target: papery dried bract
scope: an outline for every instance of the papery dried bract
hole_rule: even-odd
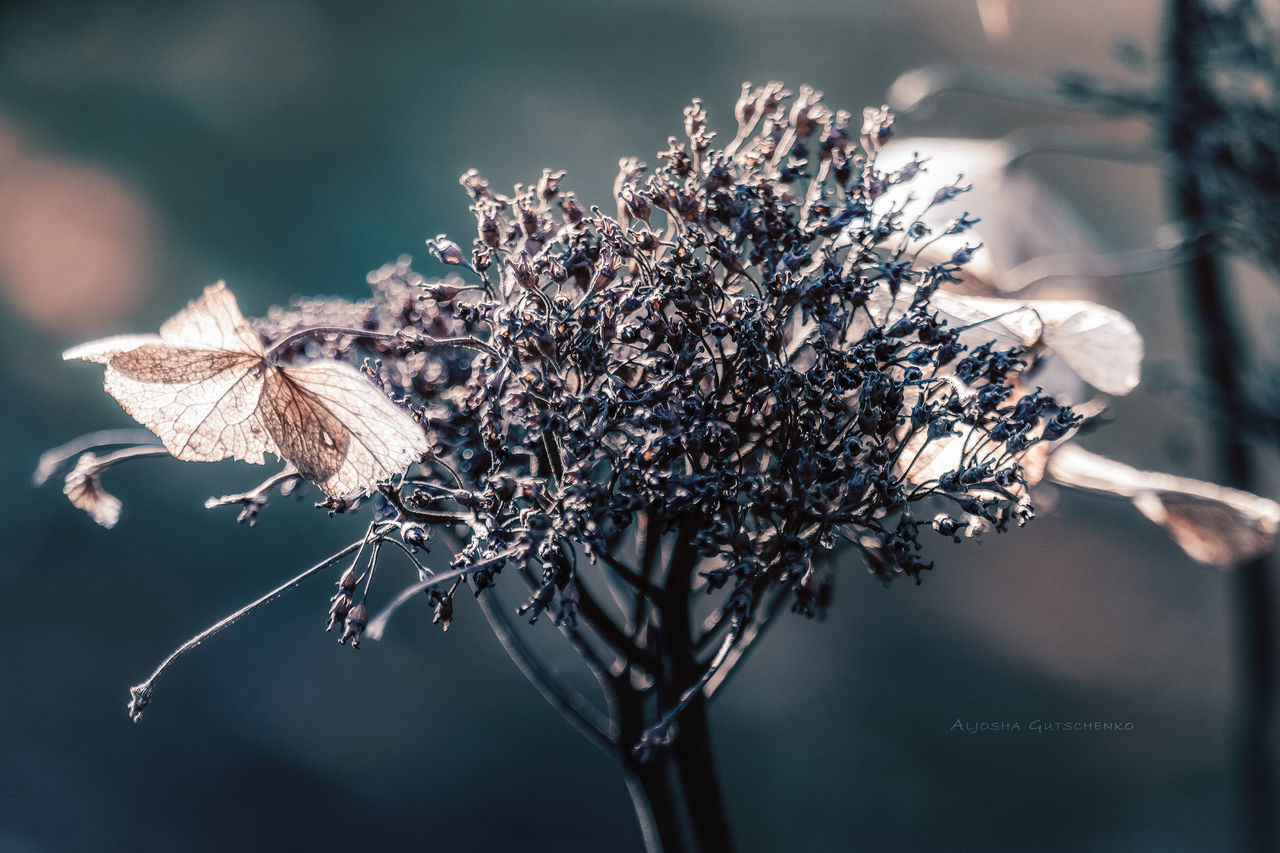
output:
[[[319,485],[330,495],[340,495],[362,489],[400,474],[428,451],[423,428],[350,365],[333,361],[318,361],[294,367],[281,368],[268,378],[264,395],[275,402],[271,407],[263,407],[262,416],[280,448],[280,455],[294,464],[303,476]]]
[[[256,332],[240,312],[234,297],[220,281],[161,327],[159,335],[113,337],[75,347],[63,354],[65,359],[83,359],[107,365],[104,386],[133,417],[157,434],[173,456],[190,461],[216,461],[230,457],[261,465],[267,452],[282,457],[333,497],[371,488],[397,475],[427,452],[425,433],[409,414],[392,403],[356,369],[340,362],[323,361],[297,366],[273,365]]]
[[[1048,468],[1050,479],[1062,485],[1129,498],[1144,516],[1163,527],[1180,547],[1197,562],[1227,569],[1267,553],[1275,547],[1277,532],[1280,528],[1280,504],[1246,492],[1195,480],[1156,472],[1141,471],[1089,452],[1071,443],[1058,449],[1050,458]]]
[[[120,500],[103,488],[99,475],[98,466],[99,460],[93,453],[85,453],[78,458],[75,466],[65,477],[63,492],[73,505],[87,513],[95,522],[107,529],[113,528],[118,522],[122,505]]]

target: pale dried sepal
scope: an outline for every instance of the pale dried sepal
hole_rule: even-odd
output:
[[[289,389],[290,411],[312,412],[302,416],[325,426],[324,432],[279,430],[281,447],[302,437],[304,443],[290,448],[285,457],[294,463],[301,473],[331,495],[342,495],[397,476],[427,452],[428,444],[422,427],[403,409],[393,403],[363,375],[350,365],[332,361],[319,361],[299,366],[280,368],[280,385],[270,384],[269,388]],[[285,407],[273,401],[273,411],[284,411]],[[344,445],[342,454],[333,453],[338,445]],[[325,442],[326,435],[334,440],[334,447]],[[336,435],[329,431],[333,425],[340,427]]]
[[[103,385],[130,415],[156,433],[170,453],[177,458],[190,461],[216,461],[229,457],[263,465],[265,453],[281,454],[263,422],[259,408],[265,369],[261,356],[215,350],[188,349],[166,344],[150,345],[116,356],[108,364]]]
[[[205,289],[200,299],[189,304],[187,308],[172,317],[161,326],[160,336],[167,341],[212,349],[264,354],[260,337],[242,314],[234,296],[226,287],[224,282],[220,281]]]
[[[1197,562],[1221,568],[1229,568],[1267,553],[1275,547],[1277,532],[1280,528],[1280,504],[1250,493],[1192,479],[1135,469],[1085,450],[1073,444],[1065,444],[1054,452],[1048,463],[1049,478],[1061,485],[1129,498],[1144,516],[1163,527],[1183,550]]]
[[[189,461],[217,461],[228,457],[262,465],[268,452],[280,456],[333,497],[366,490],[401,473],[428,450],[423,429],[351,366],[335,362],[320,362],[294,367],[279,367],[270,362],[256,332],[239,311],[234,296],[220,282],[162,326],[160,335],[120,336],[92,342],[68,350],[63,356],[107,364],[104,385],[128,413],[156,433],[172,456]]]
[[[1044,324],[1043,343],[1086,382],[1105,394],[1127,395],[1139,384],[1144,350],[1142,338],[1133,323],[1121,313],[1110,308],[1083,300],[1036,300],[1025,303],[1037,313]]]
[[[85,453],[79,457],[75,466],[66,476],[63,491],[73,505],[87,513],[96,522],[105,528],[113,528],[118,521],[122,505],[120,500],[106,491],[103,487],[97,470],[98,459],[93,453]]]

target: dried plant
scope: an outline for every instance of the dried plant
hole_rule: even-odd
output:
[[[130,711],[136,720],[151,699],[155,680],[175,657],[251,609],[347,557],[327,619],[343,643],[381,634],[392,611],[425,596],[445,629],[455,617],[455,598],[464,585],[520,668],[577,729],[620,761],[651,849],[725,849],[730,841],[711,761],[705,706],[781,611],[820,616],[831,602],[838,558],[851,550],[883,581],[925,573],[921,530],[959,540],[1032,518],[1029,487],[1041,475],[1048,445],[1068,437],[1081,418],[1036,385],[1055,353],[1095,388],[1125,392],[1136,383],[1142,344],[1127,319],[1094,304],[979,299],[946,292],[979,247],[963,240],[976,220],[963,213],[938,224],[930,214],[968,189],[957,179],[913,193],[927,164],[918,157],[891,171],[877,165],[894,123],[886,109],[867,109],[859,130],[806,87],[792,94],[773,84],[742,89],[734,138],[718,148],[699,102],[685,109],[683,138],[672,138],[655,168],[624,158],[615,184],[616,212],[584,207],[553,172],[503,195],[472,171],[462,177],[478,227],[470,254],[443,236],[427,242],[435,259],[466,274],[428,280],[405,259],[370,274],[371,301],[300,300],[249,325],[219,285],[151,336],[95,342],[66,354],[107,364],[107,389],[163,440],[164,449],[113,433],[72,443],[42,460],[43,479],[70,465],[68,494],[104,524],[115,521],[120,507],[101,487],[101,472],[124,459],[164,454],[190,459],[282,457],[287,467],[255,489],[208,502],[241,507],[240,521],[255,522],[274,491],[314,482],[329,513],[365,510],[371,517],[365,536],[184,644],[134,691]],[[498,583],[522,587],[521,616],[551,622],[580,655],[601,689],[598,701],[580,695],[544,665],[492,594]],[[372,569],[385,546],[409,556],[421,577],[370,620]],[[434,538],[453,554],[449,570],[434,571],[421,556]],[[90,455],[102,444],[124,445],[116,454]]]

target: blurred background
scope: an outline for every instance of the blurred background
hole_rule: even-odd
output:
[[[101,368],[59,359],[67,345],[117,332],[152,331],[209,283],[225,278],[250,317],[296,294],[364,295],[365,272],[408,252],[432,273],[422,240],[444,231],[467,245],[474,227],[457,176],[475,166],[498,187],[536,180],[544,165],[568,170],[565,186],[590,203],[607,203],[620,156],[654,159],[691,97],[702,97],[722,138],[732,137],[732,106],[743,80],[809,83],[856,116],[908,68],[943,61],[1040,76],[1071,68],[1128,74],[1113,58],[1120,39],[1153,48],[1160,37],[1162,3],[935,0],[650,0],[646,2],[317,2],[99,3],[0,5],[0,441],[6,641],[0,659],[0,851],[374,849],[640,850],[640,838],[620,774],[537,697],[465,602],[447,636],[430,626],[427,606],[400,614],[385,640],[352,653],[323,632],[332,579],[315,580],[198,649],[161,682],[144,722],[128,722],[126,694],[177,643],[358,535],[361,518],[327,518],[303,499],[275,501],[254,530],[203,500],[256,485],[262,472],[239,463],[138,462],[115,471],[107,485],[126,502],[118,528],[106,532],[68,504],[56,485],[32,491],[29,476],[41,451],[89,430],[133,423],[101,389]],[[843,573],[828,621],[784,620],[712,706],[713,733],[732,822],[742,850],[970,850],[1157,851],[1221,849],[1233,841],[1234,611],[1230,576],[1198,567],[1125,503],[1061,494],[1028,529],[977,544],[931,544],[938,567],[922,584],[883,588],[854,564]],[[1214,479],[1195,402],[1176,277],[1165,271],[1104,284],[1097,298],[1129,314],[1147,340],[1146,380],[1086,446],[1137,466]],[[1027,167],[1070,203],[1106,251],[1146,247],[1167,215],[1163,176],[1155,169],[1046,155]],[[957,93],[899,121],[900,135],[998,137],[1019,127],[1065,124],[1135,141],[1144,127]],[[1133,722],[1128,733],[1032,733],[1035,720]],[[1275,328],[1275,295],[1243,269],[1250,317]],[[1020,722],[1021,732],[965,734],[956,723]]]

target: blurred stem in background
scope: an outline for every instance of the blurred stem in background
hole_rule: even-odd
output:
[[[942,64],[915,69],[900,76],[888,93],[898,111],[915,111],[945,92],[969,92],[1009,101],[1072,110],[1084,109],[1103,117],[1145,116],[1159,136],[1161,163],[1169,172],[1173,204],[1184,251],[1177,252],[1183,272],[1190,337],[1198,341],[1197,364],[1205,382],[1212,420],[1212,452],[1228,486],[1248,492],[1265,486],[1257,472],[1262,462],[1248,438],[1260,434],[1274,441],[1275,429],[1259,429],[1259,421],[1272,420],[1267,401],[1254,399],[1247,383],[1251,356],[1261,348],[1250,342],[1235,308],[1231,283],[1223,261],[1224,249],[1256,258],[1275,283],[1280,275],[1280,255],[1275,241],[1280,175],[1276,133],[1280,117],[1280,57],[1276,53],[1277,34],[1253,0],[1240,0],[1209,6],[1202,0],[1169,0],[1162,53],[1149,87],[1137,88],[1075,72],[1055,82]],[[1234,565],[1236,641],[1240,687],[1236,763],[1241,848],[1249,853],[1277,850],[1277,841],[1277,693],[1275,607],[1267,557],[1258,557]],[[1011,164],[1028,153],[1054,151],[1116,160],[1133,159],[1125,147],[1068,133],[1036,131],[1009,143]],[[1109,271],[1089,257],[1070,260],[1078,276],[1126,274],[1124,269]]]
[[[1241,677],[1238,787],[1241,800],[1244,849],[1258,853],[1275,850],[1277,790],[1273,762],[1274,745],[1271,721],[1276,705],[1276,669],[1268,560],[1264,556],[1238,566],[1235,573],[1239,602],[1237,623]],[[1218,418],[1211,433],[1217,459],[1231,487],[1254,491],[1260,484],[1254,474],[1258,463],[1245,438],[1244,413],[1250,409],[1244,388],[1245,355],[1251,351],[1239,328],[1232,303],[1230,282],[1217,252],[1218,240],[1212,240],[1207,250],[1194,256],[1184,267],[1189,325],[1200,346],[1199,359]],[[1171,0],[1167,32],[1165,93],[1167,99],[1162,113],[1164,141],[1172,155],[1172,183],[1176,210],[1189,232],[1218,236],[1205,181],[1214,179],[1215,171],[1205,168],[1204,129],[1222,107],[1208,89],[1205,42],[1208,21],[1201,0]]]

